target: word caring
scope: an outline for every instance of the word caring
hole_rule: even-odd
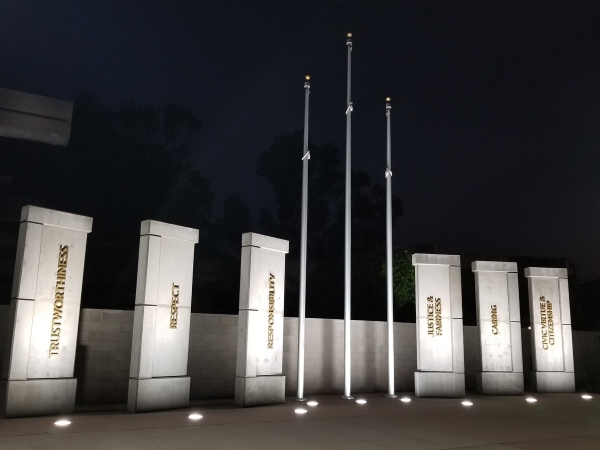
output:
[[[497,335],[499,331],[498,328],[498,320],[497,309],[497,305],[491,305],[491,313],[492,331],[493,335]]]
[[[170,317],[170,329],[177,329],[178,313],[179,291],[179,286],[173,283],[172,286],[171,312]]]

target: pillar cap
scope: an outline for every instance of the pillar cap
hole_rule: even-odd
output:
[[[518,272],[518,268],[517,263],[513,262],[487,261],[473,261],[471,266],[473,272],[481,271],[496,272],[509,272],[514,273]]]
[[[20,222],[31,222],[40,224],[90,233],[92,229],[93,218],[60,211],[43,208],[31,205],[27,205],[22,208]]]
[[[412,254],[412,265],[441,265],[456,266],[460,266],[460,256],[458,255],[427,254]]]
[[[530,267],[525,269],[525,278],[538,277],[561,278],[568,278],[568,273],[567,269],[563,268],[548,268]]]
[[[242,247],[248,247],[248,246],[271,250],[285,253],[289,253],[289,241],[264,235],[259,234],[257,233],[249,232],[242,235]]]

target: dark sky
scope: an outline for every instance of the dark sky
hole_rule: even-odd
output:
[[[303,128],[303,75],[312,75],[310,137],[317,145],[329,141],[345,148],[345,110],[346,32],[353,31],[353,169],[367,171],[381,184],[385,167],[385,95],[392,96],[393,191],[403,199],[405,211],[395,229],[395,244],[408,245],[437,241],[450,251],[573,258],[581,278],[600,277],[600,201],[600,2],[596,1],[322,1],[193,1],[175,0],[79,1],[3,0],[0,4],[0,86],[71,100],[81,91],[92,92],[113,106],[132,99],[144,103],[191,105],[206,125],[195,147],[197,167],[210,179],[220,200],[231,192],[239,192],[255,211],[274,202],[268,185],[254,174],[257,156],[276,136]]]

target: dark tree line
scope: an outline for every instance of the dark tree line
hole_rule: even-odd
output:
[[[309,165],[307,315],[313,317],[342,318],[343,313],[345,175],[341,153],[335,145],[328,143],[319,146],[309,143],[311,157]],[[381,185],[373,183],[366,172],[352,172],[351,198],[352,204],[351,240],[352,250],[352,299],[353,317],[364,319],[374,319],[385,320],[385,279],[381,274],[385,243],[385,190]],[[273,215],[267,208],[261,211],[258,223],[254,228],[259,232],[290,240],[289,269],[286,281],[286,315],[296,315],[298,306],[298,285],[301,206],[301,192],[303,133],[296,132],[289,135],[277,137],[271,147],[262,152],[257,162],[256,173],[267,181],[275,193],[276,207]],[[402,214],[402,202],[398,197],[393,196],[393,221]]]
[[[80,95],[75,102],[71,140],[66,149],[0,137],[0,303],[9,303],[21,206],[29,204],[91,216],[94,220],[93,231],[89,236],[82,299],[83,307],[132,309],[135,295],[140,221],[151,219],[200,229],[194,272],[193,311],[236,314],[239,294],[240,234],[251,231],[290,240],[286,279],[286,316],[297,315],[298,300],[302,157],[303,136],[300,132],[275,138],[273,144],[261,153],[256,164],[256,173],[274,189],[275,209],[263,208],[254,220],[251,209],[238,194],[232,193],[223,202],[221,215],[215,215],[215,198],[210,181],[193,166],[192,160],[203,156],[192,154],[194,140],[202,131],[203,123],[191,109],[175,105],[159,106],[127,103],[112,109],[89,95]],[[339,318],[343,317],[344,239],[344,171],[341,151],[330,142],[319,146],[310,143],[307,311],[309,317]],[[366,320],[385,320],[385,190],[364,172],[352,172],[352,318]],[[408,251],[396,250],[394,256],[395,320],[414,321],[414,274]],[[570,278],[573,323],[576,329],[597,329],[598,281],[579,284]],[[466,324],[475,324],[474,285],[466,255],[463,270],[463,303]],[[528,265],[564,267],[564,260],[537,260],[530,258],[513,258],[521,269]],[[528,318],[526,280],[520,279],[522,323]],[[394,220],[402,214],[402,201],[393,197]]]
[[[200,241],[195,259],[193,305],[195,312],[237,313],[239,289],[240,234],[253,231],[289,240],[291,250],[288,256],[286,315],[297,314],[300,225],[302,132],[275,138],[273,145],[262,152],[256,164],[256,173],[267,181],[275,193],[276,207],[273,213],[264,208],[254,222],[250,208],[236,193],[225,199],[220,217],[214,214],[215,197],[209,180],[193,166],[192,161],[203,156],[192,154],[190,145],[202,130],[203,123],[191,109],[175,105],[160,106],[126,103],[113,109],[92,96],[81,95],[75,100],[71,140],[66,148],[1,138],[2,174],[12,178],[11,186],[0,186],[2,228],[0,232],[3,260],[1,292],[3,304],[9,301],[20,207],[29,204],[91,216],[94,220],[93,232],[89,235],[82,299],[83,307],[132,309],[135,292],[140,221],[152,219],[200,229]],[[343,301],[343,250],[344,176],[340,152],[332,143],[310,145],[308,314],[317,317],[341,317]],[[364,172],[352,172],[353,315],[358,318],[385,318],[384,279],[381,275],[385,231],[385,191]],[[394,219],[402,213],[402,202],[394,196]]]
[[[94,217],[93,231],[88,238],[82,302],[83,307],[132,308],[135,292],[140,222],[148,218],[200,229],[202,242],[212,242],[214,195],[209,181],[192,166],[188,143],[202,131],[202,122],[189,108],[173,105],[161,106],[126,103],[115,109],[88,95],[81,95],[75,100],[70,144],[64,148],[8,139],[0,140],[2,163],[0,174],[7,176],[11,183],[0,188],[4,236],[11,235],[15,244],[21,205],[30,204]],[[10,287],[3,283],[2,302],[10,300]],[[14,247],[7,250],[14,264]],[[10,247],[10,239],[6,239],[4,248]]]

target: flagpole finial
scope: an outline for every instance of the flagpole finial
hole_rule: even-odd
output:
[[[391,97],[386,97],[386,108],[387,110],[391,109]]]
[[[306,89],[310,89],[310,75],[305,75],[305,81],[304,86]]]
[[[351,46],[352,44],[352,33],[347,33],[347,44]]]

